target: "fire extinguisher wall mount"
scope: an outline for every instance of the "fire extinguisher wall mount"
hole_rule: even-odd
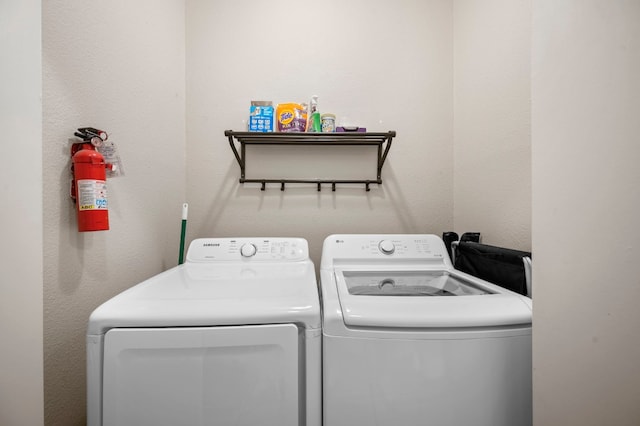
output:
[[[106,170],[111,167],[105,161],[103,156],[95,147],[107,138],[106,132],[91,128],[81,128],[74,135],[84,138],[82,142],[73,143],[71,148],[72,166],[72,180],[71,195],[76,205],[78,228],[78,232],[109,230],[108,205],[106,177]]]

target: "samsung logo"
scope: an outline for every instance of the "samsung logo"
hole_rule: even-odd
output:
[[[205,243],[204,242],[203,247],[218,247],[221,245],[218,243]]]

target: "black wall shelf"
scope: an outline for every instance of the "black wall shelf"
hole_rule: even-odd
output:
[[[241,173],[239,183],[261,183],[261,190],[265,190],[267,183],[273,183],[280,184],[280,188],[283,192],[287,183],[308,183],[317,185],[317,190],[321,192],[322,184],[331,184],[332,191],[336,191],[336,184],[364,184],[366,191],[370,191],[370,184],[382,184],[381,172],[391,146],[392,140],[396,135],[396,131],[381,132],[377,133],[371,132],[344,132],[322,133],[295,133],[273,132],[268,133],[250,132],[241,132],[226,130],[224,135],[228,138],[230,146],[239,165]],[[377,161],[377,180],[359,180],[289,179],[245,179],[246,151],[246,145],[314,145],[333,146],[337,145],[366,146],[377,146],[378,150]]]

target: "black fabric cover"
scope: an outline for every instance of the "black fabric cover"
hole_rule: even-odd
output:
[[[531,253],[527,252],[493,246],[472,242],[463,242],[459,242],[455,252],[455,262],[454,267],[459,270],[505,288],[523,295],[527,295],[526,281],[523,257],[531,257]]]

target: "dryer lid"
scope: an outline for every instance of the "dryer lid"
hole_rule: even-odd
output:
[[[213,264],[209,263],[186,263],[168,270],[126,290],[98,307],[90,316],[88,334],[102,334],[114,327],[174,327],[294,323],[306,328],[320,328],[320,307],[314,267],[311,260],[287,263],[271,262],[250,264],[230,263]]]
[[[347,326],[395,328],[483,327],[526,324],[531,324],[531,312],[520,296],[478,280],[470,279],[453,271],[444,270],[370,271],[336,270],[335,277],[344,322]]]

